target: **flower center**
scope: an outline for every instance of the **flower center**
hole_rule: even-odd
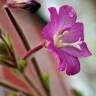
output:
[[[62,38],[65,34],[69,34],[69,32],[68,31],[64,31],[62,34],[58,34],[54,36],[54,43],[57,48],[64,48],[66,46],[71,46],[76,48],[80,50],[82,50],[80,45],[84,42],[83,41],[82,42],[80,37],[76,42],[71,43],[67,43],[63,42]]]

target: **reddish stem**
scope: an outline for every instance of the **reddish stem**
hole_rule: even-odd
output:
[[[44,42],[43,44],[41,44],[34,48],[28,51],[23,58],[24,59],[26,59],[36,52],[43,48],[45,44]]]

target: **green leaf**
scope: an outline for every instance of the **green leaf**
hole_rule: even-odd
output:
[[[21,73],[25,73],[24,72],[27,66],[27,60],[22,59],[22,60],[19,61],[18,67]]]
[[[0,39],[0,54],[10,55],[9,54],[8,50],[6,46],[6,45],[2,39]],[[8,45],[11,51],[13,48],[12,47],[12,43],[11,39],[8,34],[4,34],[2,35],[5,41]]]
[[[13,46],[11,37],[7,34],[5,34],[4,39],[8,45],[11,50],[13,49]]]
[[[4,55],[0,54],[0,61],[8,59],[6,55]]]
[[[3,42],[0,42],[0,54],[3,54],[8,55],[8,52]]]

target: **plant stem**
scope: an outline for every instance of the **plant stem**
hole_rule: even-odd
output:
[[[27,51],[29,51],[31,49],[27,40],[21,29],[16,21],[10,11],[8,7],[5,7],[5,10],[11,21],[14,26],[22,41],[22,42],[24,45]],[[47,96],[51,96],[48,94],[50,94],[49,90],[45,84],[43,80],[43,78],[41,72],[37,63],[35,57],[31,57],[33,58],[31,60],[34,67],[36,71],[38,76],[43,88],[44,88],[45,91]]]
[[[29,57],[34,53],[38,51],[44,47],[44,43],[42,44],[41,44],[34,48],[28,51],[23,58],[23,59],[27,59]]]
[[[10,85],[4,82],[0,81],[0,86],[5,87],[3,88],[8,88],[8,89],[16,92],[20,92],[26,95],[27,96],[33,96],[33,95],[26,92],[22,90]]]

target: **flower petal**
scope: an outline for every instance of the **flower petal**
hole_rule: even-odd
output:
[[[64,57],[63,59],[64,55],[61,50],[57,49],[52,43],[50,44],[49,44],[48,48],[53,52],[56,54],[57,58],[58,61],[59,59],[59,66],[58,70],[63,71],[64,71],[66,67],[66,63]]]
[[[59,12],[59,18],[61,26],[61,28],[62,26],[64,30],[66,27],[68,28],[72,26],[75,22],[77,18],[76,12],[75,11],[71,6],[67,5],[62,5],[64,6],[60,7]]]
[[[64,52],[60,51],[57,52],[57,53],[60,60],[60,64],[59,62],[60,66],[59,64],[59,70],[62,71],[66,70],[66,74],[69,75],[73,75],[78,73],[79,71],[80,73],[80,63],[77,57],[72,56]]]
[[[51,22],[49,23],[43,28],[42,33],[42,34],[46,40],[47,39],[49,41],[53,41],[53,35],[55,31]]]
[[[80,57],[86,57],[91,55],[91,52],[89,51],[85,42],[83,42],[80,46],[81,50],[80,50],[76,48],[71,46],[67,46],[63,48],[64,51],[73,56]]]
[[[60,71],[64,71],[66,68],[66,62],[63,60],[62,62],[60,61],[58,70]]]
[[[57,31],[58,27],[58,15],[56,9],[54,7],[50,7],[49,9],[51,21],[45,26],[42,32],[42,33],[45,38],[46,39],[50,41],[53,41],[53,37]]]
[[[58,58],[59,58],[59,68],[57,68],[61,71],[64,71],[66,69],[66,65],[67,65],[66,61],[64,57],[64,53],[63,55],[64,51],[63,53],[62,51],[57,49],[56,53]]]
[[[58,14],[56,8],[52,7],[48,8],[48,9],[50,13],[51,22],[53,22],[55,24],[59,23],[58,22]]]
[[[70,55],[63,51],[59,49],[57,49],[52,43],[50,44],[49,44],[48,48],[55,53],[57,57],[59,60],[59,64],[60,64],[58,69],[61,71],[67,70],[66,71],[66,73],[69,75],[73,75],[79,72],[80,70],[80,64],[78,58]]]
[[[66,71],[67,75],[73,75],[79,72],[80,72],[80,63],[77,57],[72,56],[68,54],[64,53],[64,59],[66,59],[66,63],[67,63],[66,67]]]
[[[67,32],[65,31],[66,32],[62,37],[63,42],[66,43],[73,43],[79,40],[80,39],[82,41],[84,41],[84,28],[83,23],[76,23],[71,27],[73,28],[70,28]]]

